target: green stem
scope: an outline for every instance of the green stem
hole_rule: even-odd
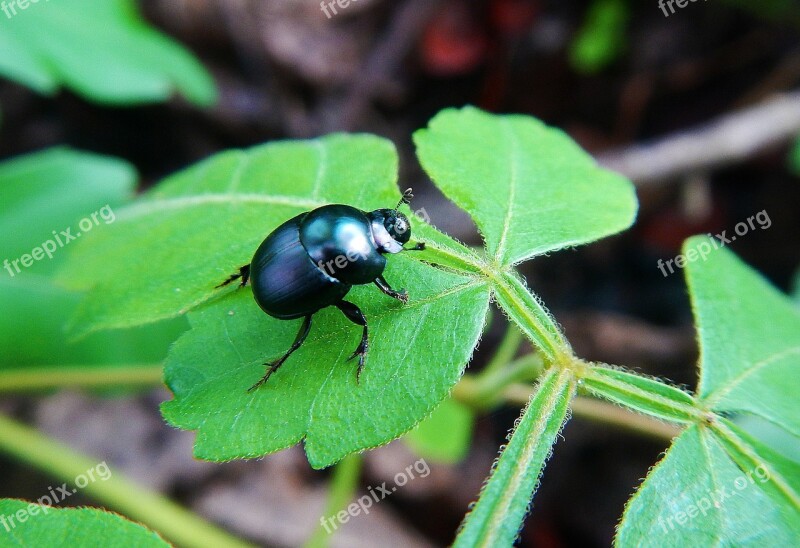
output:
[[[598,423],[611,425],[638,434],[669,442],[681,432],[681,427],[663,422],[648,415],[643,414],[600,400],[583,396],[579,396],[573,399],[571,406],[573,415]],[[454,399],[478,411],[484,411],[504,403],[524,406],[529,400],[535,388],[527,382],[516,382],[503,386],[501,392],[491,399],[492,405],[487,405],[482,387],[474,376],[465,375],[454,388],[452,395]]]
[[[580,381],[582,389],[646,415],[682,423],[696,422],[703,420],[703,414],[691,394],[658,380],[635,374],[603,364],[591,364],[577,358],[552,317],[542,304],[528,289],[521,278],[514,271],[502,271],[490,266],[484,266],[483,273],[491,282],[498,303],[526,336],[536,345],[543,355],[544,361],[569,370]]]
[[[362,462],[361,454],[351,454],[344,459],[335,466],[329,489],[329,492],[324,514],[321,518],[319,524],[305,546],[307,548],[323,548],[328,545],[329,539],[338,525],[336,521],[331,519],[351,501],[358,486]],[[328,528],[324,527],[327,519]]]
[[[646,415],[640,414],[607,402],[583,396],[577,396],[572,400],[571,407],[574,416],[583,418],[590,421],[613,426],[638,434],[669,442],[681,433],[681,427],[658,420]],[[507,387],[504,393],[506,401],[524,405],[529,399],[533,391],[532,387],[520,383]]]
[[[485,275],[493,281],[493,288],[498,302],[523,332],[544,354],[548,361],[553,362],[567,363],[573,360],[571,348],[564,338],[551,315],[546,310],[540,301],[533,296],[519,277],[511,272],[498,273],[492,270],[486,270]]]
[[[503,337],[493,357],[480,373],[478,376],[484,378],[502,369],[513,360],[523,340],[523,333],[513,324],[509,324]]]
[[[428,241],[425,251],[413,257],[421,261],[428,262],[466,274],[476,275],[481,273],[480,261],[477,256],[472,257],[460,255],[443,247],[437,246],[435,242]]]
[[[575,391],[575,381],[570,371],[555,367],[549,369],[543,376],[533,396],[523,412],[516,428],[484,487],[474,508],[467,516],[454,544],[455,548],[481,546],[512,546],[520,529],[547,458],[562,426],[567,417],[569,403]]]
[[[143,489],[117,472],[113,472],[107,479],[90,482],[81,491],[108,506],[162,534],[165,538],[178,545],[190,547],[240,547],[249,545],[204,520],[173,502],[159,495]],[[49,438],[36,430],[0,414],[0,450],[63,481],[72,482],[76,477],[97,466],[97,460],[84,456]]]
[[[454,397],[474,408],[483,410],[494,408],[503,401],[503,392],[510,385],[520,382],[532,382],[540,376],[545,366],[540,354],[528,354],[508,364],[505,368],[486,374],[486,369],[478,375],[465,375],[455,388]]]
[[[162,365],[146,365],[128,365],[116,367],[33,367],[25,369],[0,370],[0,392],[36,391],[67,387],[73,387],[94,388],[112,386],[153,386],[162,384],[163,370]]]
[[[576,367],[576,375],[582,381],[581,388],[596,396],[604,398],[645,414],[671,421],[683,423],[702,421],[704,417],[703,411],[697,407],[694,398],[685,391],[667,384],[659,380],[627,372],[623,370],[605,365],[582,363],[582,367]]]

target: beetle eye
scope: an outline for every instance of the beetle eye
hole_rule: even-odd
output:
[[[401,244],[406,244],[409,240],[411,235],[410,230],[410,224],[407,218],[403,214],[399,213],[398,214],[387,217],[384,222],[384,226],[394,240]]]

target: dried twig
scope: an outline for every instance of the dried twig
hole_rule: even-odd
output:
[[[338,130],[355,130],[364,112],[392,77],[416,42],[430,16],[439,4],[438,0],[408,0],[397,8],[383,39],[379,42],[366,60],[359,75],[347,91],[339,110],[339,115],[331,126]]]
[[[800,134],[800,92],[793,92],[778,96],[754,107],[721,117],[707,124],[676,133],[651,142],[601,154],[597,157],[600,164],[624,174],[640,185],[657,183],[741,161],[766,148],[786,141]]]

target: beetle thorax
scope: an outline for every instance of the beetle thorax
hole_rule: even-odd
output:
[[[377,219],[373,218],[371,222],[371,232],[377,248],[381,253],[397,253],[403,250],[403,246],[393,238],[385,227],[382,219]]]

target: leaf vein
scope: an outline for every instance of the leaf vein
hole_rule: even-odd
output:
[[[510,139],[509,155],[510,171],[508,205],[498,246],[496,256],[497,261],[502,261],[505,250],[506,241],[513,213],[514,204],[516,197],[516,188],[518,176],[518,168],[516,160],[518,152],[516,138],[512,130],[510,121],[505,117],[503,120],[503,127]]]

